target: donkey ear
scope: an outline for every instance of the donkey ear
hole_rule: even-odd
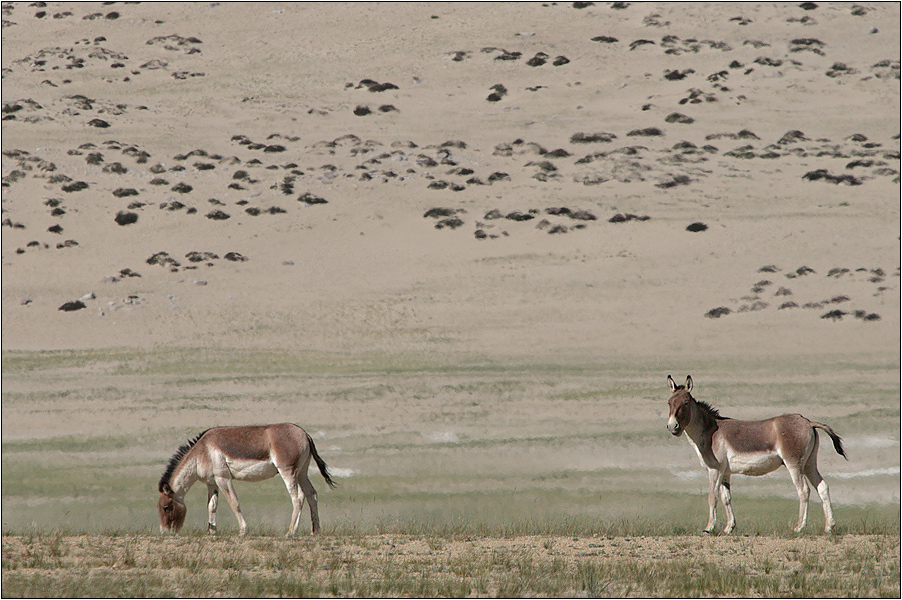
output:
[[[673,392],[677,390],[677,385],[673,379],[671,375],[668,375],[668,383],[672,393]]]
[[[693,383],[692,380],[691,376],[687,376],[687,378],[686,387],[687,391],[691,391]]]
[[[173,496],[173,493],[171,488],[169,484],[165,483],[163,483],[160,487],[160,491],[164,494],[171,497]]]

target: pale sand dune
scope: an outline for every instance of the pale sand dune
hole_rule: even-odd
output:
[[[373,458],[366,444],[389,434],[415,447],[449,445],[447,435],[473,440],[524,437],[598,431],[608,409],[625,431],[662,433],[611,450],[608,440],[547,454],[543,474],[565,463],[589,470],[669,457],[673,467],[702,475],[690,450],[663,434],[665,375],[692,373],[726,414],[749,419],[790,406],[846,432],[857,462],[843,463],[823,449],[828,473],[852,474],[834,483],[837,503],[898,502],[898,371],[900,344],[899,242],[900,18],[898,3],[821,3],[812,11],[793,3],[571,4],[281,4],[279,3],[3,4],[2,43],[2,346],[6,359],[26,350],[110,350],[110,362],[4,376],[4,442],[117,434],[143,435],[142,451],[164,456],[183,433],[227,420],[312,420],[332,438],[341,434],[358,445],[335,459],[336,467],[389,476],[420,464]],[[182,348],[199,349],[203,369],[222,356],[263,360],[250,350],[272,350],[330,365],[376,356],[373,364],[514,365],[521,413],[493,403],[491,376],[422,374],[403,378],[383,397],[366,402],[341,387],[378,388],[385,378],[363,371],[347,381],[259,376],[243,383],[200,374],[197,381],[117,374],[116,353],[134,349],[154,358]],[[467,462],[519,472],[521,455],[502,450],[497,455],[467,454]],[[524,365],[563,365],[544,389]],[[469,419],[470,395],[454,387],[478,389],[488,417]],[[784,477],[760,484],[760,494],[794,494]],[[434,407],[444,401],[471,429],[451,427]],[[887,447],[855,449],[862,430],[889,440]],[[859,470],[883,474],[873,489],[852,478]],[[206,406],[210,396],[236,409],[227,416]],[[750,379],[763,375],[762,390],[781,394],[761,401]],[[804,395],[815,384],[831,391],[830,402]],[[594,377],[570,383],[568,374],[586,364]],[[559,384],[578,407],[553,402]],[[630,364],[625,383],[611,370],[594,368]],[[81,311],[57,310],[84,297]],[[29,465],[25,452],[3,460]],[[294,414],[296,390],[307,412]],[[624,402],[641,408],[619,415]],[[251,410],[245,397],[265,399]],[[156,464],[140,477],[158,477]],[[118,450],[100,453],[118,462]]]
[[[14,349],[222,345],[400,352],[472,352],[503,356],[655,354],[666,339],[669,353],[897,353],[899,340],[898,241],[899,26],[897,5],[867,5],[855,16],[851,4],[825,4],[807,12],[795,5],[632,4],[619,11],[604,3],[578,10],[570,5],[265,5],[259,4],[15,5],[4,12],[3,69],[4,218],[25,227],[3,229],[3,348]],[[783,302],[810,303],[847,295],[844,320],[821,319],[832,307],[776,310]],[[434,206],[462,210],[460,229],[438,231],[423,213]],[[802,175],[820,169],[857,178],[861,185],[804,180]],[[145,261],[159,251],[197,269],[172,272]],[[541,213],[528,222],[481,218],[491,209]],[[592,212],[595,222],[540,214],[560,206]],[[134,201],[138,223],[119,227],[112,218]],[[616,135],[610,142],[571,143],[576,133]],[[59,305],[95,293],[79,312],[60,312]],[[185,257],[188,252],[213,252],[219,259],[191,264]],[[511,176],[484,186],[465,182],[500,172]],[[608,223],[617,213],[651,217],[648,221]],[[307,206],[296,198],[307,191],[329,203]],[[704,313],[722,305],[735,314],[707,320]],[[57,198],[66,214],[51,217],[46,201]],[[486,101],[496,83],[508,90],[499,102]],[[816,271],[803,279],[785,279],[802,265]],[[142,276],[104,283],[128,267]],[[66,194],[66,182],[85,181],[90,188]],[[232,217],[220,222],[203,217],[216,208]],[[570,153],[568,157],[539,156],[537,147]],[[666,121],[674,112],[695,120],[690,124]],[[228,251],[248,257],[244,264],[225,261]],[[880,322],[854,318],[855,311],[880,315]],[[359,82],[393,83],[377,93]],[[804,138],[778,144],[789,131],[801,131]],[[686,232],[694,221],[708,224],[707,232]],[[218,156],[175,158],[199,149]],[[548,56],[540,67],[526,64],[539,52]],[[465,189],[428,189],[439,180]],[[756,294],[749,289],[763,279],[773,283]],[[665,135],[628,135],[655,127]],[[758,301],[767,309],[736,314]],[[851,269],[840,277],[826,277],[832,268]],[[131,188],[137,195],[116,197],[114,190]],[[194,188],[187,194],[172,190],[179,182]],[[103,172],[118,161],[128,172]],[[757,273],[766,264],[780,267],[777,273]],[[86,163],[91,152],[102,153],[102,162]],[[257,183],[233,179],[239,169]],[[794,295],[774,298],[781,285]],[[456,139],[467,147],[439,147]],[[558,223],[570,231],[547,234]],[[287,195],[278,187],[292,177]]]
[[[898,13],[895,5],[868,7],[857,17],[849,5],[825,5],[809,12],[792,5],[631,5],[626,8],[528,5],[125,5],[117,18],[83,18],[110,8],[65,4],[40,10],[20,4],[8,11],[4,37],[4,218],[25,228],[3,228],[3,347],[29,349],[211,344],[293,347],[306,350],[463,351],[492,355],[655,354],[664,338],[674,353],[697,348],[705,353],[898,353],[898,114]],[[437,231],[423,213],[434,206],[460,210],[461,228]],[[160,251],[195,269],[173,272],[145,261]],[[589,211],[595,222],[543,215],[547,207]],[[820,318],[831,310],[822,301],[847,296],[842,322]],[[531,221],[482,218],[492,210],[540,213]],[[135,201],[138,223],[119,227],[112,218]],[[724,305],[735,313],[756,304],[762,310],[705,320],[705,312]],[[611,142],[571,143],[576,134],[613,133]],[[862,185],[803,179],[819,169]],[[58,306],[92,292],[82,312],[59,312]],[[190,264],[187,252],[213,252],[219,259]],[[608,223],[618,213],[651,217],[648,221]],[[376,93],[359,83],[366,79],[398,87]],[[329,203],[308,206],[297,198],[308,191]],[[497,103],[485,100],[499,82],[508,92]],[[128,267],[142,276],[104,283]],[[473,176],[487,184],[493,172],[510,175],[488,185],[467,184]],[[786,276],[804,265],[816,272],[790,281]],[[219,222],[203,217],[216,208],[232,217]],[[586,228],[549,236],[554,224]],[[542,51],[548,63],[534,68],[525,62]],[[569,157],[543,157],[538,150],[564,149]],[[881,321],[855,320],[854,311],[880,315]],[[695,120],[690,124],[666,122],[675,112]],[[823,306],[777,310],[786,301]],[[225,261],[228,251],[248,257],[244,264]],[[89,188],[67,193],[61,189],[80,180]],[[701,233],[684,230],[695,221],[709,226]],[[523,53],[518,60],[498,60],[504,51]],[[655,127],[665,135],[628,135]],[[465,189],[428,189],[439,181]],[[352,112],[359,105],[374,111],[362,118]],[[780,267],[777,273],[757,273],[766,264]],[[193,188],[188,194],[172,190],[179,182]],[[118,161],[128,172],[104,172]],[[51,216],[54,198],[66,214]],[[92,119],[104,119],[110,128],[91,127]],[[253,183],[233,178],[242,169]],[[440,147],[457,139],[467,147]],[[793,296],[773,297],[781,286]],[[591,41],[602,34],[619,42]],[[781,144],[790,130],[802,134]]]

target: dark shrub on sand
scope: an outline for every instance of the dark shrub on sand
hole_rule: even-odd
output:
[[[114,219],[117,224],[121,226],[132,224],[137,222],[138,216],[136,213],[124,211],[119,211],[116,215]]]

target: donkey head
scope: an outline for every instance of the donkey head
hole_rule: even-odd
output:
[[[183,525],[187,512],[185,504],[180,500],[175,497],[174,493],[168,484],[162,484],[160,487],[160,496],[158,500],[158,510],[160,518],[160,529],[161,533],[171,532],[178,533]]]
[[[668,375],[668,382],[672,394],[669,400],[669,415],[667,423],[668,430],[675,436],[680,436],[685,428],[688,426],[692,418],[692,404],[695,402],[691,395],[692,384],[692,380],[691,376],[687,376],[687,380],[685,385],[677,385],[670,375]]]

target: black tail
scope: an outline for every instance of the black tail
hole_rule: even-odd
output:
[[[307,437],[310,448],[312,457],[316,463],[319,470],[326,482],[330,487],[335,488],[337,484],[334,481],[329,473],[327,465],[317,452],[313,439],[308,435]]]
[[[819,428],[825,431],[830,437],[836,452],[847,460],[849,459],[844,450],[841,437],[837,434],[828,426],[824,424],[814,422],[810,422],[813,428]]]

